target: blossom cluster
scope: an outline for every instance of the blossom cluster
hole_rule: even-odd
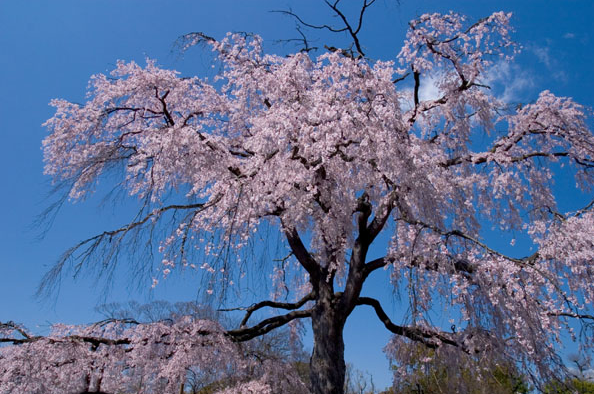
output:
[[[1,393],[36,394],[58,394],[92,391],[143,393],[178,393],[181,386],[190,385],[189,377],[199,374],[205,378],[201,385],[221,393],[305,392],[305,385],[281,360],[257,359],[252,357],[229,339],[218,323],[189,317],[182,317],[174,321],[164,321],[141,324],[134,322],[117,320],[82,326],[55,325],[48,336],[19,338],[13,331],[0,334],[0,338],[7,342],[11,339],[15,339],[14,343],[0,348],[0,389]]]

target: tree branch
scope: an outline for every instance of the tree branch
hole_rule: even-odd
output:
[[[168,109],[167,105],[165,101],[166,97],[169,95],[170,91],[168,90],[161,96],[159,95],[159,91],[157,87],[155,87],[155,96],[160,102],[162,106],[163,113],[166,119],[167,124],[168,126],[172,126],[176,125]]]
[[[120,233],[124,233],[144,224],[153,217],[158,217],[168,210],[187,210],[194,209],[201,211],[214,205],[221,198],[216,198],[212,203],[201,203],[181,205],[171,205],[160,208],[153,211],[140,220],[129,224],[118,229],[104,232],[100,234],[79,243],[75,248],[77,248],[91,241],[103,238],[103,237],[116,235]]]
[[[26,329],[12,321],[9,321],[5,323],[0,322],[0,330],[17,331],[23,338],[28,339],[26,338],[31,338],[31,336],[26,330]]]
[[[462,344],[453,339],[450,334],[428,330],[423,328],[417,327],[400,326],[393,323],[384,311],[379,301],[369,297],[360,297],[357,301],[357,305],[368,305],[373,307],[377,315],[380,320],[388,330],[397,335],[403,336],[414,341],[419,342],[430,348],[436,349],[443,344],[451,345],[458,348],[467,353],[471,352]]]
[[[329,30],[331,32],[338,33],[342,32],[347,31],[347,28],[336,29],[331,26],[325,24],[321,25],[316,25],[305,22],[305,21],[290,9],[288,10],[273,10],[269,12],[278,13],[290,16],[294,18],[303,26],[311,28],[320,30],[325,29]]]
[[[376,212],[376,214],[372,221],[369,225],[367,230],[370,238],[370,242],[372,242],[382,230],[391,214],[395,204],[397,196],[396,191],[392,191],[385,201],[385,203],[379,206]]]
[[[358,213],[357,221],[358,223],[358,235],[354,243],[349,261],[349,268],[344,290],[340,297],[340,304],[339,308],[343,316],[348,316],[354,307],[354,301],[360,294],[365,279],[362,270],[369,247],[372,241],[368,229],[368,220],[372,212],[372,206],[369,200],[369,195],[365,191],[359,198],[355,213]]]
[[[419,71],[413,70],[414,83],[414,100],[415,112],[416,114],[416,109],[419,105],[420,101],[419,99],[420,79],[420,75]]]
[[[399,77],[394,79],[392,82],[393,84],[397,84],[397,83],[402,81],[407,78],[410,74],[410,72],[408,72],[403,75]]]
[[[371,272],[372,272],[394,262],[395,259],[392,257],[385,256],[380,258],[373,260],[364,265],[363,271],[366,278]],[[463,273],[467,275],[471,275],[476,268],[467,261],[461,260],[455,260],[452,265],[453,270],[457,272]],[[425,269],[430,270],[437,270],[438,268],[437,262],[432,265],[428,264],[423,265]],[[417,267],[421,265],[419,260],[416,259],[408,266],[413,267]]]
[[[589,320],[593,320],[594,322],[594,315],[587,314],[583,314],[564,312],[552,312],[548,313],[549,316],[564,317],[568,317],[577,319],[582,320],[588,319]]]
[[[365,269],[365,261],[370,246],[383,228],[391,212],[394,205],[394,193],[390,194],[378,208],[375,217],[368,226],[368,220],[372,212],[372,207],[368,200],[368,196],[365,192],[359,199],[357,208],[354,212],[359,212],[358,223],[358,236],[353,245],[349,263],[349,269],[344,291],[340,301],[340,308],[347,317],[355,306],[355,301],[359,296],[361,292],[363,284],[369,273]]]
[[[594,208],[594,199],[588,203],[585,207],[579,210],[575,213],[575,216],[578,217]]]
[[[299,262],[309,274],[312,279],[317,279],[321,274],[319,265],[307,250],[295,228],[287,228],[283,223],[282,225],[284,234],[293,253]]]
[[[294,311],[287,314],[266,319],[254,326],[249,328],[242,328],[234,330],[230,330],[225,333],[229,336],[236,342],[243,342],[265,334],[272,330],[281,326],[295,319],[310,317],[313,310],[310,309],[306,310]]]
[[[372,272],[378,269],[382,268],[391,263],[394,261],[392,258],[385,256],[380,258],[379,258],[366,263],[363,269],[363,272],[366,278],[371,272]]]
[[[422,221],[402,217],[398,219],[404,221],[407,223],[413,225],[418,225],[431,230],[440,235],[446,237],[455,236],[469,241],[475,244],[489,253],[513,262],[524,265],[527,264],[531,264],[538,256],[538,252],[524,258],[514,258],[506,255],[493,249],[484,243],[474,237],[457,230],[444,231],[433,225],[422,222]]]
[[[46,340],[53,344],[70,342],[87,343],[91,345],[94,351],[101,345],[112,346],[131,345],[132,340],[125,337],[115,339],[105,338],[100,336],[86,335],[80,335],[74,334],[61,337],[37,336],[28,335],[25,331],[13,322],[0,323],[0,329],[4,328],[11,329],[19,332],[25,338],[12,338],[8,337],[0,338],[0,343],[11,343],[15,345],[20,345],[39,341]],[[106,324],[114,322],[124,324],[140,325],[140,323],[132,319],[107,319],[96,323],[92,326],[102,326]],[[203,336],[214,334],[216,332],[205,330],[199,330],[194,333]],[[159,341],[169,335],[170,334],[162,334]]]
[[[370,216],[372,212],[372,207],[369,201],[369,196],[365,191],[358,200],[358,204],[355,213],[359,213],[359,217],[357,218],[359,235],[367,238],[368,227],[367,223]]]
[[[297,23],[296,28],[296,29],[299,34],[301,38],[286,39],[276,40],[275,42],[279,43],[300,42],[304,45],[303,46],[300,50],[300,52],[310,53],[308,52],[313,51],[314,51],[318,49],[318,47],[314,46],[310,46],[309,42],[306,36],[303,32],[298,24]],[[274,12],[280,12],[278,11],[271,11]]]
[[[151,220],[157,220],[163,213],[173,210],[196,210],[196,212],[201,212],[213,206],[220,200],[221,196],[218,196],[208,203],[200,203],[180,205],[176,204],[165,206],[154,210],[147,214],[139,220],[130,223],[117,229],[104,232],[82,241],[67,250],[60,258],[53,268],[45,274],[37,291],[36,296],[41,296],[44,291],[52,287],[56,280],[60,275],[65,265],[69,260],[74,259],[78,260],[77,271],[83,265],[104,242],[112,243],[115,236],[116,238],[113,246],[116,247],[126,234],[132,230],[140,227]],[[82,251],[78,257],[73,255],[78,251]]]
[[[345,15],[338,9],[338,4],[340,0],[336,0],[332,5],[328,0],[324,0],[327,5],[340,17],[345,25],[345,30],[349,32],[359,55],[358,58],[364,57],[365,55],[361,47],[360,40],[359,42],[358,34],[362,26],[363,16],[367,8],[373,4],[376,0],[371,0],[368,4],[368,0],[364,0],[363,5],[360,11],[359,19],[359,23],[356,29],[354,31]]]
[[[451,159],[439,165],[445,168],[456,165],[461,164],[465,162],[473,164],[480,164],[487,163],[491,158],[486,155],[477,155],[470,155],[462,157],[456,157]],[[569,152],[532,152],[519,156],[511,157],[504,162],[516,163],[535,157],[565,157],[569,156]],[[594,163],[592,164],[587,163],[578,159],[573,159],[580,164],[589,167],[594,167]],[[495,153],[495,151],[491,151],[487,153]]]
[[[301,25],[309,28],[321,30],[327,30],[334,33],[348,32],[352,39],[359,58],[364,57],[365,56],[358,35],[362,28],[364,15],[367,9],[374,4],[376,0],[364,0],[359,13],[358,22],[356,27],[352,26],[343,12],[338,7],[340,0],[337,0],[332,3],[328,0],[324,0],[327,6],[342,20],[344,27],[342,28],[336,28],[326,24],[318,25],[307,23],[298,15],[291,10],[273,10],[273,12],[279,13],[293,17]],[[352,50],[343,50],[338,50],[348,56],[352,56]],[[336,51],[339,49],[332,47],[325,47],[329,50]],[[302,36],[304,35],[299,31]]]
[[[101,345],[115,346],[120,345],[127,345],[132,342],[127,338],[115,339],[111,339],[99,337],[87,336],[72,335],[61,338],[52,338],[41,336],[32,336],[25,338],[0,338],[0,343],[11,343],[15,345],[20,345],[35,342],[46,339],[52,343],[67,342],[84,342],[92,345],[94,349],[95,349]]]
[[[249,307],[243,307],[224,309],[219,309],[219,311],[229,311],[242,310],[246,311],[246,314],[242,320],[240,324],[240,328],[244,328],[252,314],[257,310],[266,307],[277,308],[289,310],[299,309],[301,307],[307,302],[315,299],[315,292],[311,292],[298,301],[294,303],[288,303],[278,302],[267,300],[254,304]]]

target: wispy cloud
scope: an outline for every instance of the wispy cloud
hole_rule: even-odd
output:
[[[481,83],[489,86],[496,98],[506,103],[511,104],[526,102],[532,98],[532,90],[536,85],[533,74],[523,69],[516,64],[503,60],[496,63],[485,72],[480,80]],[[445,76],[443,70],[435,69],[432,73],[420,76],[419,99],[422,101],[439,99],[443,94],[438,86]],[[402,103],[402,107],[405,111],[410,109],[414,106],[413,101],[413,91],[412,87],[408,86],[400,90],[403,95]]]
[[[443,79],[443,72],[437,71],[426,76],[421,82],[419,89],[419,99],[423,101],[426,100],[435,100],[441,97],[442,95],[438,86],[439,81]]]
[[[546,67],[550,69],[552,67],[552,63],[550,53],[550,51],[548,47],[544,47],[534,46],[530,48],[531,50],[536,56],[541,63],[545,64]]]
[[[532,74],[521,68],[516,64],[505,61],[501,61],[494,64],[486,73],[484,83],[490,86],[498,99],[507,103],[518,103],[523,102],[529,97],[531,89],[535,87],[535,82]]]
[[[568,32],[563,35],[563,38],[568,39],[573,39],[577,36],[574,33]]]
[[[568,79],[567,75],[555,57],[551,56],[550,49],[549,47],[545,47],[533,45],[528,48],[547,69],[551,74],[554,79],[561,81],[567,81]]]
[[[442,95],[442,94],[438,86],[439,81],[443,78],[443,71],[439,70],[434,70],[429,74],[421,75],[419,90],[419,99],[422,101],[439,99]],[[414,91],[412,87],[408,86],[401,89],[401,92],[403,97],[401,101],[402,109],[405,111],[412,109],[414,105],[413,99]]]

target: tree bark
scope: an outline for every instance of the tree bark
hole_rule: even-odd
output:
[[[320,296],[312,312],[312,326],[314,338],[314,346],[310,362],[310,375],[311,389],[313,394],[344,394],[344,389],[345,371],[343,330],[345,321],[345,318],[338,313],[334,296],[331,291],[322,291]]]

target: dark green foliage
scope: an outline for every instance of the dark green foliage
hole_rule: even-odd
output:
[[[584,379],[575,378],[569,380],[565,382],[552,382],[546,385],[543,390],[544,394],[594,394],[594,382]]]

